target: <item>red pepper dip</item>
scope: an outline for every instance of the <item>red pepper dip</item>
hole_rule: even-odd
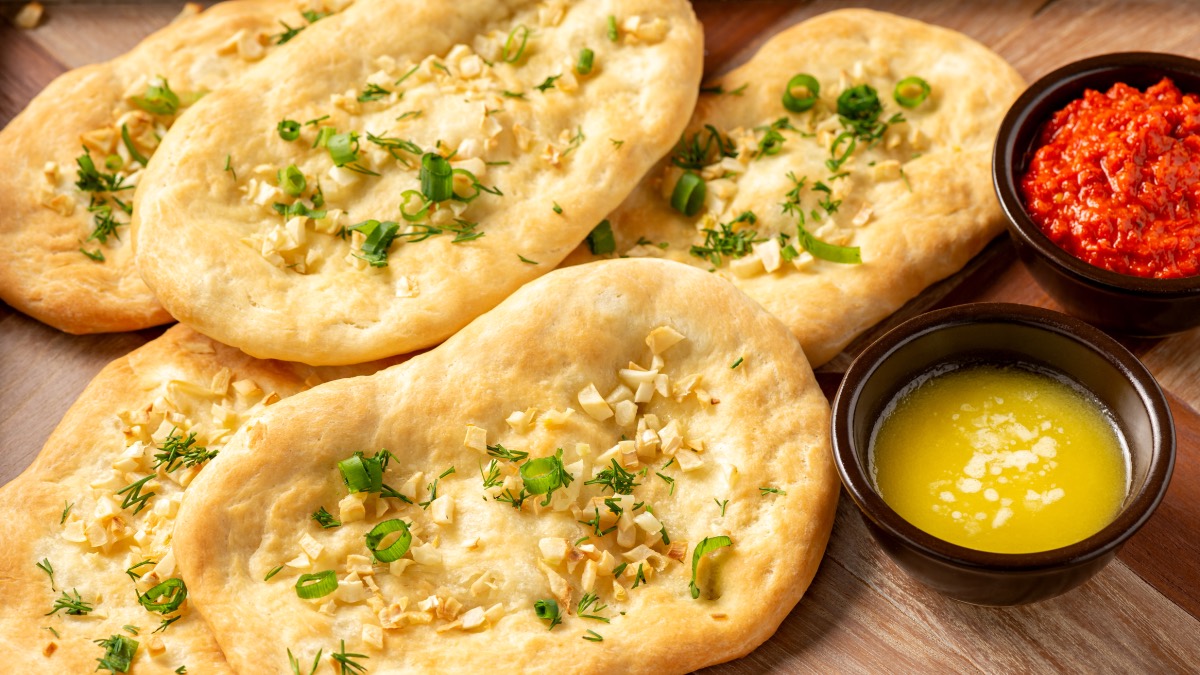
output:
[[[1089,264],[1121,274],[1166,279],[1200,275],[1200,105],[1200,97],[1182,93],[1168,77],[1143,92],[1123,83],[1114,84],[1105,94],[1090,89],[1053,116],[1041,133],[1041,144],[1021,182],[1028,212],[1044,233],[1059,247]]]

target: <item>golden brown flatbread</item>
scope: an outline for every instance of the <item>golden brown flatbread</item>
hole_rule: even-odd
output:
[[[750,61],[712,83],[719,92],[703,95],[680,145],[654,169],[619,209],[609,216],[615,240],[612,254],[595,256],[587,245],[580,246],[564,264],[574,264],[612,255],[663,257],[711,270],[736,285],[792,329],[814,366],[829,360],[860,333],[900,307],[929,284],[956,272],[1002,229],[1002,215],[990,184],[990,159],[996,131],[1007,108],[1024,87],[1021,77],[999,56],[957,32],[872,10],[843,10],[821,15],[786,30],[766,43]],[[882,107],[873,122],[858,120],[858,129],[839,118],[838,100],[846,91],[862,85],[872,86]],[[801,243],[796,226],[801,214],[808,232],[827,244],[859,248],[863,264],[844,264],[815,258]],[[670,205],[683,170],[682,163],[706,182],[703,205],[690,218]],[[784,107],[783,96],[790,80],[801,73],[817,79],[820,100],[806,111],[793,112]],[[929,84],[929,97],[913,107],[903,107],[894,96],[898,83],[914,75]],[[918,84],[900,92],[905,99],[920,99]],[[798,88],[792,97],[801,102],[806,94]]]
[[[0,515],[8,531],[0,557],[0,591],[5,601],[0,616],[0,642],[4,647],[6,672],[92,673],[107,650],[93,642],[117,635],[139,642],[130,673],[174,673],[182,665],[191,673],[231,673],[205,622],[186,600],[176,611],[148,610],[137,599],[159,583],[180,578],[172,549],[174,518],[192,480],[211,466],[210,456],[220,452],[239,425],[274,402],[333,376],[305,366],[256,360],[178,325],[154,341],[110,364],[94,379],[65,416],[31,467],[0,490]],[[147,601],[169,604],[175,582],[168,582],[167,596]],[[134,490],[120,491],[148,476],[152,477]],[[356,373],[370,373],[373,366],[363,366]]]
[[[666,261],[625,259],[558,271],[528,285],[434,350],[368,378],[329,383],[280,403],[237,436],[192,487],[175,532],[180,566],[195,602],[236,671],[289,673],[289,655],[307,669],[338,654],[374,672],[683,672],[742,656],[767,639],[807,589],[822,555],[833,521],[838,485],[829,451],[828,408],[798,343],[786,328],[734,288],[699,270]],[[410,539],[405,553],[389,539],[406,530]]]
[[[526,282],[552,269],[627,192],[676,139],[694,103],[702,66],[702,30],[684,0],[604,2],[367,0],[304,31],[287,52],[270,56],[237,83],[207,97],[175,129],[148,168],[134,213],[138,268],[172,315],[208,335],[255,355],[323,365],[359,362],[437,344]]]
[[[196,98],[226,83],[274,48],[288,30],[280,21],[299,29],[308,23],[301,10],[313,19],[347,2],[335,0],[239,0],[219,4],[198,14],[193,4],[175,22],[146,38],[135,49],[109,62],[75,69],[56,78],[0,134],[0,253],[0,299],[28,315],[69,333],[91,333],[140,329],[172,320],[137,274],[129,244],[128,212],[143,167],[128,147],[142,157],[152,157],[162,135]],[[86,171],[77,163],[79,157],[89,157],[93,171]],[[122,139],[122,126],[128,131],[129,144]]]

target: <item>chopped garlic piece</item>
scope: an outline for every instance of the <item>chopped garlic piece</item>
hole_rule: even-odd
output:
[[[364,501],[367,493],[358,492],[349,494],[340,500],[338,505],[339,509],[340,520],[344,523],[354,522],[362,520],[366,517]]]
[[[566,425],[567,421],[575,411],[568,407],[565,411],[549,410],[541,415],[539,419],[542,425],[549,429],[561,428]]]
[[[624,400],[616,403],[615,422],[622,427],[627,427],[632,425],[636,418],[638,410],[637,404],[630,400]]]
[[[657,355],[666,351],[686,338],[685,336],[669,326],[660,326],[651,331],[646,340],[646,344],[650,347],[653,354]]]
[[[320,557],[324,547],[317,540],[307,533],[302,533],[299,539],[299,545],[304,553],[311,559],[316,559]]]
[[[430,515],[432,520],[436,523],[440,525],[452,524],[454,519],[454,501],[452,496],[443,494],[433,501],[430,505]]]
[[[371,624],[363,624],[362,629],[362,642],[377,649],[382,649],[384,638],[382,627]]]
[[[766,272],[771,273],[779,269],[782,263],[781,251],[779,239],[771,238],[763,242],[756,243],[752,245],[753,253],[758,256]]]
[[[603,421],[609,419],[614,414],[609,405],[601,395],[594,384],[589,384],[586,388],[579,392],[578,397],[579,402],[586,413],[594,419],[598,421]]]
[[[562,562],[569,552],[571,548],[565,539],[561,538],[542,538],[539,542],[539,548],[543,560],[548,564],[552,566],[557,566]]]
[[[463,630],[469,630],[483,626],[486,620],[486,614],[483,608],[477,606],[464,613],[461,618],[461,626]]]
[[[473,425],[468,425],[464,442],[464,446],[482,453],[487,453],[487,430]]]
[[[431,544],[424,544],[410,549],[413,561],[420,565],[431,566],[440,566],[442,563],[442,553]]]
[[[704,460],[695,452],[688,450],[681,450],[676,453],[675,458],[682,471],[689,472],[697,469],[703,466]]]
[[[506,423],[515,431],[520,434],[524,434],[532,429],[537,411],[537,409],[532,407],[522,411],[515,411],[506,418]]]

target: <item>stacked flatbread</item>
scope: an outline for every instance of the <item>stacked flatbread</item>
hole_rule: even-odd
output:
[[[194,603],[208,621],[232,667],[240,672],[289,672],[288,651],[306,665],[318,654],[352,654],[372,672],[683,672],[744,655],[769,637],[802,594],[818,566],[832,523],[838,488],[828,445],[828,406],[793,335],[749,299],[712,275],[671,262],[627,260],[558,271],[528,285],[434,350],[372,377],[330,383],[280,403],[242,431],[192,487],[175,532],[180,565]],[[355,467],[387,456],[374,489],[355,483]],[[384,536],[402,523],[410,539],[401,557]],[[315,575],[336,586],[302,598]]]
[[[0,237],[0,299],[39,320],[70,333],[90,333],[134,330],[171,321],[171,317],[141,280],[135,268],[127,213],[146,160],[155,154],[159,139],[196,99],[234,79],[285,41],[288,25],[298,29],[348,4],[349,0],[242,0],[222,3],[198,14],[192,5],[174,23],[148,37],[132,51],[109,62],[78,68],[58,77],[0,132]],[[85,172],[77,162],[82,156],[93,168]]]
[[[991,187],[990,160],[996,131],[1010,103],[1024,89],[1022,79],[1000,56],[960,33],[868,9],[825,13],[772,37],[747,63],[713,83],[722,93],[703,95],[683,140],[609,218],[615,240],[613,255],[664,257],[711,270],[736,285],[792,328],[814,366],[831,359],[857,335],[884,318],[931,283],[957,271],[1003,228],[1003,217]],[[872,124],[860,124],[858,134],[839,112],[838,98],[865,85],[872,87],[880,104]],[[684,167],[706,182],[704,203],[689,217],[671,205]],[[824,244],[859,248],[861,265],[822,260],[803,246],[796,227],[800,217],[807,232]],[[790,111],[782,101],[793,77],[804,74],[816,79],[820,96],[807,110]],[[593,246],[582,245],[566,262],[571,264],[610,256],[592,254]],[[810,93],[798,85],[792,98],[803,105]],[[915,83],[900,85],[914,76],[929,86],[926,98]],[[917,105],[901,106],[898,96]]]
[[[323,365],[355,363],[437,344],[520,286],[555,267],[676,140],[695,102],[702,64],[702,30],[685,0],[643,0],[534,3],[530,0],[440,2],[362,0],[344,12],[313,25],[243,78],[198,102],[164,142],[142,181],[134,211],[138,267],[144,279],[171,314],[201,332],[255,355]]]

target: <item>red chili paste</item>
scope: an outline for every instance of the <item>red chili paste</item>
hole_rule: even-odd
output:
[[[1200,101],[1197,96],[1183,93],[1166,77],[1143,93],[1123,83],[1114,84],[1106,93],[1089,90],[1055,114],[1042,131],[1041,143],[1021,184],[1030,216],[1056,245],[1089,264],[1122,274],[1165,279],[1200,275]]]

